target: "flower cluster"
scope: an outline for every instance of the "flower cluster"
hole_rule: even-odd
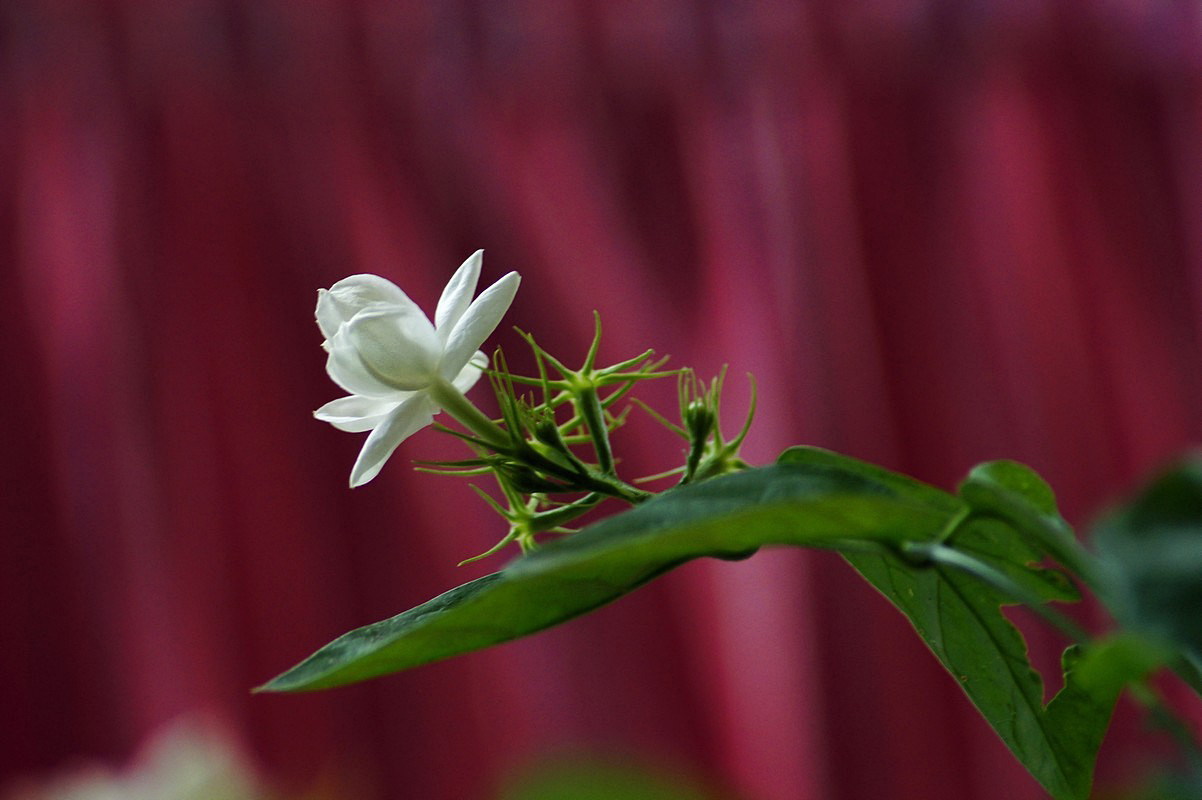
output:
[[[484,496],[509,523],[509,531],[489,554],[512,540],[529,551],[540,534],[571,532],[563,525],[610,497],[635,505],[653,494],[619,478],[609,434],[623,423],[628,407],[620,413],[614,409],[639,381],[677,375],[680,385],[680,426],[647,408],[654,417],[687,441],[686,464],[661,476],[677,474],[682,484],[745,468],[737,453],[748,427],[732,442],[724,442],[717,424],[721,376],[705,388],[689,370],[663,370],[651,351],[606,367],[596,365],[602,328],[597,317],[595,336],[581,368],[572,369],[538,345],[531,334],[521,334],[534,353],[539,375],[532,377],[511,374],[499,349],[492,368],[481,348],[513,301],[521,278],[511,271],[473,299],[481,270],[482,252],[477,250],[454,274],[439,299],[433,323],[397,285],[375,275],[352,275],[319,292],[316,317],[325,341],[328,374],[350,395],[328,402],[314,416],[348,432],[370,432],[351,472],[351,487],[371,481],[401,441],[433,422],[435,414],[444,410],[467,430],[437,427],[462,439],[473,449],[473,457],[454,462],[425,462],[427,471],[474,476],[492,474],[507,505]],[[499,421],[488,417],[464,396],[487,373],[501,413]]]

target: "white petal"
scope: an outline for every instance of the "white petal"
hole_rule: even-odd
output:
[[[399,405],[399,401],[408,395],[392,400],[381,400],[354,395],[330,401],[312,413],[316,418],[329,423],[340,430],[351,432],[364,432],[374,428]]]
[[[402,403],[376,427],[368,437],[353,467],[349,482],[352,488],[364,484],[376,476],[389,456],[404,439],[432,422],[435,407],[424,394],[415,394]]]
[[[510,272],[487,289],[476,298],[454,327],[448,338],[440,366],[440,372],[447,380],[456,377],[472,356],[495,329],[513,301],[520,282],[520,276],[515,272]]]
[[[458,268],[444,289],[437,306],[435,316],[435,325],[444,343],[450,332],[468,307],[475,292],[481,268],[483,250],[477,250]]]
[[[397,389],[383,381],[365,365],[349,336],[347,326],[342,326],[336,334],[324,344],[328,353],[326,369],[332,380],[346,391],[352,394],[375,398],[389,398],[397,394]]]
[[[431,323],[419,309],[397,306],[379,310],[369,310],[358,313],[345,327],[346,334],[358,352],[363,364],[379,379],[397,390],[419,390],[426,387],[437,373],[442,349],[442,345]]]
[[[327,289],[318,289],[318,299],[315,314],[318,325],[323,335],[327,340],[334,335],[343,320],[341,312]]]
[[[488,357],[483,351],[477,351],[459,373],[452,381],[455,388],[464,393],[471,389],[481,376],[488,363]]]
[[[358,311],[383,306],[393,306],[416,307],[404,292],[389,280],[366,273],[347,277],[337,282],[329,290],[319,289],[316,316],[318,324],[324,336],[328,339],[335,334],[340,324],[349,321]]]

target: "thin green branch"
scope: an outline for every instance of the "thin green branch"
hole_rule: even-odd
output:
[[[962,551],[938,542],[905,542],[900,549],[902,556],[908,560],[920,562],[925,561],[950,567],[975,577],[1015,601],[1029,608],[1076,643],[1085,644],[1090,640],[1089,635],[1074,622],[1048,605],[1043,599],[991,565]]]

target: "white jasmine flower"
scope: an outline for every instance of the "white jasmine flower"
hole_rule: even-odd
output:
[[[202,719],[184,719],[156,732],[127,767],[119,770],[97,764],[73,768],[27,785],[17,784],[13,794],[3,790],[3,798],[29,800],[266,800],[268,793],[262,789],[252,767],[227,734],[217,725]]]
[[[362,485],[376,476],[389,456],[404,439],[432,422],[434,414],[445,409],[486,438],[494,431],[479,431],[483,416],[461,396],[477,382],[488,360],[479,348],[511,305],[521,278],[516,272],[508,273],[472,301],[480,272],[483,251],[477,251],[462,264],[447,284],[438,303],[433,323],[399,287],[378,275],[352,275],[319,292],[316,315],[328,356],[326,368],[333,381],[352,394],[326,404],[314,412],[315,416],[345,431],[370,433],[351,472],[350,486]]]

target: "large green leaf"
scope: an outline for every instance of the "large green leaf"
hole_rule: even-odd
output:
[[[611,601],[685,561],[705,555],[730,558],[748,555],[763,544],[832,547],[854,541],[896,542],[929,539],[963,506],[955,497],[920,484],[905,484],[820,465],[783,464],[746,471],[665,493],[632,510],[604,520],[515,561],[501,571],[472,581],[392,618],[351,631],[260,688],[266,691],[296,691],[333,687],[383,675],[514,639],[579,615]]]

